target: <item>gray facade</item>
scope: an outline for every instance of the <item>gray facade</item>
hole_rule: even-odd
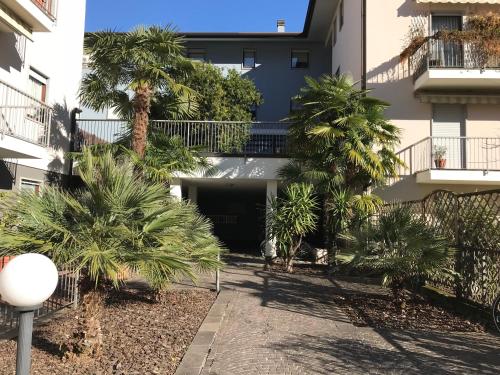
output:
[[[307,76],[316,77],[326,73],[331,73],[331,49],[323,43],[311,42],[292,38],[285,40],[274,41],[250,40],[240,40],[236,41],[228,40],[188,40],[186,46],[190,50],[205,51],[206,61],[224,69],[235,69],[245,76],[253,80],[258,90],[262,93],[264,102],[257,110],[257,121],[278,121],[288,116],[290,111],[290,101],[305,84],[304,78]],[[292,50],[309,51],[309,68],[291,68],[291,56]],[[242,64],[244,48],[254,50],[256,55],[256,64],[254,69],[244,69]]]

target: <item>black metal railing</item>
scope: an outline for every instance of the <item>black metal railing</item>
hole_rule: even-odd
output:
[[[155,120],[150,122],[150,132],[180,137],[186,147],[196,147],[208,154],[276,156],[283,156],[287,154],[287,138],[289,124],[278,122],[248,122],[208,121],[188,121]],[[130,127],[128,121],[118,120],[102,120],[80,119],[77,123],[77,130],[75,140],[75,150],[81,150],[83,146],[87,146],[99,144],[115,143],[121,141],[125,141],[130,133]]]
[[[413,79],[416,80],[429,69],[500,69],[500,58],[490,53],[479,43],[468,43],[453,41],[447,41],[439,39],[430,39],[427,43],[423,44],[410,58],[410,64],[413,75]]]

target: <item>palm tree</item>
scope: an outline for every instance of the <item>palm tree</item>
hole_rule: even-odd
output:
[[[434,276],[453,276],[453,271],[446,268],[449,261],[456,252],[450,247],[447,239],[437,233],[436,229],[428,226],[423,218],[415,216],[411,211],[404,207],[395,207],[387,212],[383,213],[374,225],[367,225],[344,237],[350,242],[344,254],[339,257],[341,261],[354,267],[382,272],[384,276],[383,283],[392,289],[394,304],[400,312],[404,311],[405,303],[404,288],[416,279],[422,282]]]
[[[162,183],[169,184],[176,174],[183,174],[192,175],[196,173],[200,173],[206,176],[212,176],[217,170],[203,154],[202,156],[203,148],[199,147],[185,147],[182,137],[178,136],[170,137],[164,134],[158,133],[152,133],[148,139],[148,144],[146,148],[144,159],[139,158],[134,152],[123,149],[128,152],[132,161],[144,174],[149,179],[153,181]]]
[[[174,278],[181,277],[195,278],[198,272],[215,269],[219,266],[218,255],[221,250],[218,240],[211,234],[211,224],[199,214],[193,206],[172,199],[162,183],[148,182],[127,157],[121,156],[117,160],[112,152],[106,151],[98,156],[86,148],[77,166],[85,188],[71,193],[52,187],[45,187],[39,195],[27,193],[18,193],[15,198],[4,201],[2,209],[14,215],[14,224],[0,228],[0,255],[14,255],[29,252],[47,254],[58,266],[70,264],[80,269],[83,317],[80,328],[67,346],[70,351],[76,353],[95,353],[100,348],[101,340],[99,316],[104,297],[111,287],[118,288],[121,283],[120,275],[126,269],[147,280],[153,289],[159,291],[167,287]]]
[[[271,208],[267,213],[266,223],[268,240],[272,241],[276,244],[279,256],[283,259],[287,272],[293,272],[293,260],[302,243],[304,236],[313,231],[316,226],[317,216],[315,212],[317,205],[314,195],[313,185],[301,183],[303,184],[291,184],[284,189],[284,194],[283,198],[276,197],[271,200]]]
[[[384,111],[389,104],[369,96],[369,91],[358,89],[350,77],[343,75],[338,77],[325,75],[318,80],[306,77],[306,85],[294,100],[301,108],[290,115],[289,120],[292,124],[290,130],[290,140],[293,160],[280,171],[280,175],[289,182],[305,181],[314,185],[323,199],[323,223],[326,247],[333,252],[340,233],[348,226],[348,222],[360,215],[365,216],[371,213],[379,200],[367,192],[371,187],[383,184],[387,177],[395,174],[397,166],[402,164],[395,154],[394,149],[399,141],[399,129],[385,120]],[[356,200],[343,209],[346,196]],[[351,209],[356,206],[365,212]]]
[[[147,27],[139,27],[129,32],[119,33],[107,31],[88,33],[85,38],[85,50],[89,55],[91,72],[83,78],[80,93],[81,103],[96,110],[101,110],[111,107],[115,108],[123,118],[129,118],[133,121],[132,136],[132,148],[142,159],[145,153],[148,125],[152,99],[164,90],[174,93],[175,99],[169,104],[179,111],[189,111],[195,97],[195,92],[183,85],[176,82],[172,77],[171,72],[188,71],[193,68],[191,62],[182,56],[183,49],[182,38],[176,34],[172,28],[168,26],[164,28],[156,26]]]

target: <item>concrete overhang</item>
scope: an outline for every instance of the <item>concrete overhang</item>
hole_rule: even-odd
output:
[[[469,185],[500,185],[500,171],[464,170],[433,169],[416,173],[416,182],[420,184],[446,184]]]
[[[30,27],[33,32],[50,32],[54,24],[54,17],[46,12],[32,0],[2,0],[2,2],[9,10]]]
[[[414,83],[414,91],[427,90],[425,91],[434,90],[498,90],[500,86],[500,68],[496,69],[460,69],[448,68],[444,69],[434,68],[430,68],[420,76]]]

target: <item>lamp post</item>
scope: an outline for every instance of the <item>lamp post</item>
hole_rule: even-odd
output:
[[[38,254],[23,254],[11,260],[0,273],[0,293],[3,300],[15,307],[19,314],[19,329],[17,346],[16,375],[29,375],[31,364],[31,348],[33,324],[34,313],[54,292],[58,282],[58,272],[56,267],[52,261],[44,255]]]

